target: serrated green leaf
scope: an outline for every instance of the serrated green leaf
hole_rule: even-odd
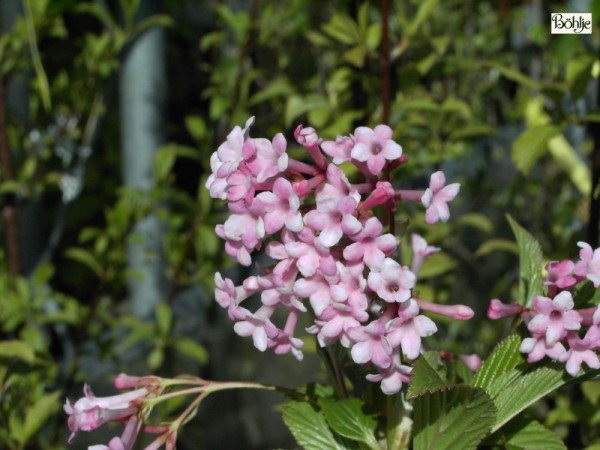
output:
[[[539,449],[550,450],[566,450],[567,448],[559,436],[537,421],[525,419],[513,422],[502,430],[504,437],[504,442],[514,448],[520,450],[535,450]]]
[[[511,372],[519,363],[523,362],[523,358],[519,351],[521,339],[518,335],[514,334],[505,338],[497,345],[488,358],[484,360],[481,367],[475,376],[473,386],[482,388],[493,398],[503,386],[496,381],[505,374]]]
[[[349,448],[335,438],[332,432],[328,426],[322,413],[316,409],[316,407],[306,402],[296,401],[292,401],[282,406],[282,414],[284,422],[300,446],[306,450],[343,450]]]
[[[517,243],[519,247],[519,297],[518,301],[525,307],[529,307],[534,296],[541,293],[543,282],[542,278],[543,256],[540,244],[537,241],[529,232],[522,227],[508,214],[507,219],[515,235]]]
[[[373,433],[377,423],[376,417],[372,414],[366,414],[364,411],[364,402],[359,399],[353,398],[340,400],[328,399],[321,399],[319,403],[322,409],[322,412],[330,427],[337,433],[346,438],[365,443],[370,448],[376,450],[381,449]]]
[[[178,352],[195,360],[201,364],[205,364],[208,360],[208,354],[205,348],[196,342],[192,339],[185,337],[179,337],[175,339],[174,338],[171,344],[177,352]]]
[[[19,359],[28,363],[33,363],[35,359],[35,352],[33,346],[27,342],[19,340],[6,340],[4,341],[0,341],[0,357],[11,358],[15,358]]]
[[[448,382],[443,374],[438,370],[441,362],[439,352],[426,352],[417,359],[414,366],[412,379],[408,389],[407,398],[412,399],[424,393],[439,389],[448,385]]]
[[[19,442],[24,445],[32,438],[55,412],[59,409],[60,405],[59,399],[62,394],[59,390],[43,396],[34,402],[34,404],[29,408],[24,421],[22,430],[18,437]]]
[[[524,175],[528,174],[535,163],[549,147],[548,144],[551,139],[560,134],[561,130],[554,125],[546,124],[531,127],[522,132],[514,142],[512,146],[511,157],[515,165]]]
[[[563,385],[567,381],[567,377],[566,373],[561,365],[555,364],[539,368],[533,371],[517,377],[503,386],[494,399],[497,409],[497,416],[496,423],[493,428],[493,431],[500,429],[504,424],[528,407],[546,395]]]
[[[454,386],[418,396],[414,402],[414,435],[413,450],[452,450],[460,448],[462,450],[476,449],[478,445],[489,432],[495,420],[495,408],[492,399],[481,389],[468,386]]]
[[[495,251],[507,251],[519,255],[519,248],[517,244],[513,241],[505,239],[489,239],[481,244],[479,248],[476,250],[475,255],[476,257],[484,256],[491,253]]]

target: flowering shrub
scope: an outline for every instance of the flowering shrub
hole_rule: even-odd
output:
[[[225,252],[243,266],[250,266],[261,249],[273,262],[238,286],[230,279],[215,273],[216,301],[226,310],[238,336],[251,337],[257,350],[291,354],[302,361],[303,340],[296,335],[300,315],[309,314],[311,324],[305,331],[316,336],[320,348],[335,345],[348,349],[352,362],[368,369],[366,380],[379,383],[384,396],[362,395],[370,390],[355,379],[353,392],[339,363],[329,361],[335,389],[319,385],[293,390],[251,383],[222,383],[193,378],[168,379],[119,375],[115,380],[116,388],[134,390],[114,397],[96,398],[86,385],[84,398],[65,406],[72,433],[92,430],[111,420],[126,423],[122,435],[92,449],[131,449],[141,431],[158,435],[145,449],[174,448],[178,430],[193,415],[203,399],[213,391],[236,388],[257,388],[284,391],[292,400],[283,407],[283,418],[300,445],[306,448],[354,448],[357,441],[371,448],[475,448],[485,439],[487,444],[522,442],[563,448],[559,437],[539,423],[520,416],[521,411],[579,374],[583,363],[592,369],[600,368],[597,351],[600,346],[600,309],[597,304],[600,281],[600,250],[581,242],[580,261],[549,262],[545,279],[540,276],[543,263],[540,247],[533,237],[509,217],[522,256],[518,299],[510,306],[493,299],[487,312],[490,320],[519,315],[531,337],[508,336],[483,363],[477,355],[456,355],[443,351],[426,351],[423,339],[437,332],[437,325],[423,311],[465,321],[474,315],[466,305],[441,305],[418,297],[414,289],[424,260],[439,250],[414,233],[411,238],[413,257],[409,268],[398,261],[398,243],[394,231],[394,214],[401,201],[422,203],[427,225],[450,219],[448,204],[459,192],[459,184],[447,184],[443,171],[432,174],[429,187],[421,191],[398,189],[390,183],[390,173],[409,161],[393,138],[391,129],[384,125],[357,128],[353,134],[324,142],[313,128],[298,127],[293,136],[312,158],[310,164],[288,156],[286,139],[280,133],[271,140],[250,137],[251,117],[243,128],[235,127],[210,159],[212,172],[206,183],[212,197],[227,201],[231,216],[214,230],[225,242]],[[197,396],[177,419],[166,425],[151,425],[150,412],[163,400],[182,395]],[[567,365],[566,371],[556,363],[538,364],[544,356]],[[251,297],[260,298],[259,308],[250,311]],[[586,377],[597,376],[598,372],[583,371]]]

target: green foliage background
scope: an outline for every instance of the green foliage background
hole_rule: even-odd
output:
[[[240,279],[245,274],[226,259],[213,229],[227,217],[224,203],[211,201],[204,187],[210,156],[232,127],[256,115],[252,135],[270,137],[282,130],[289,140],[297,123],[316,127],[325,139],[352,132],[355,126],[380,124],[389,103],[389,124],[411,162],[400,170],[394,182],[405,189],[424,185],[432,171],[442,168],[450,181],[462,183],[450,223],[424,229],[422,211],[408,207],[398,210],[397,229],[408,237],[415,230],[446,251],[425,264],[418,289],[421,296],[443,303],[468,303],[478,314],[469,324],[448,324],[428,345],[458,353],[486,355],[508,330],[484,320],[489,298],[514,299],[518,294],[518,254],[506,213],[536,237],[548,259],[575,258],[579,239],[598,247],[599,186],[590,160],[599,158],[600,35],[550,35],[548,14],[577,6],[594,15],[594,30],[600,30],[599,2],[435,0],[391,1],[389,17],[383,18],[380,2],[356,0],[223,1],[163,0],[157,15],[138,15],[147,2],[132,0],[110,1],[30,0],[3,3],[0,41],[1,133],[0,202],[2,207],[0,263],[0,447],[10,449],[63,449],[68,435],[61,402],[79,397],[84,380],[108,395],[110,378],[117,373],[174,375],[183,371],[214,379],[240,378],[281,384],[325,380],[314,353],[302,364],[272,355],[257,355],[248,343],[230,334],[231,325],[212,300],[213,276],[218,269]],[[122,185],[119,133],[126,133],[119,116],[119,72],[132,47],[151,27],[165,27],[168,93],[163,116],[168,142],[155,151],[153,187],[147,191]],[[209,403],[180,439],[180,448],[197,448],[198,438],[206,448],[261,448],[293,445],[271,403],[283,400],[236,394]],[[581,388],[568,388],[530,408],[528,415],[556,431],[571,448],[600,448],[598,382],[589,382]],[[135,317],[129,304],[128,281],[141,275],[128,265],[126,245],[144,240],[135,225],[152,215],[161,222],[160,253],[167,290],[153,317]],[[89,437],[79,436],[74,449],[110,438],[111,430]],[[381,57],[384,18],[389,25],[390,65]],[[390,73],[390,88],[382,94],[383,73]],[[409,261],[408,245],[402,246],[402,257]]]

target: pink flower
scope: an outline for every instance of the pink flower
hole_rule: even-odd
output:
[[[216,150],[217,160],[215,164],[217,167],[217,176],[221,178],[226,177],[235,171],[244,158],[243,152],[243,148],[247,138],[249,129],[254,121],[254,117],[251,117],[246,123],[243,130],[238,125],[228,134],[226,141]]]
[[[395,250],[397,245],[395,237],[391,234],[382,235],[383,226],[376,217],[371,217],[365,223],[361,231],[349,237],[355,242],[346,247],[343,252],[344,258],[349,261],[363,261],[370,268],[374,270],[379,270],[382,268],[386,255],[390,255]]]
[[[284,354],[291,351],[298,361],[302,361],[303,355],[301,350],[304,345],[303,341],[293,336],[295,327],[299,316],[299,310],[292,309],[288,316],[284,330],[278,330],[277,335],[269,340],[269,348],[273,349],[276,354]]]
[[[531,363],[541,360],[544,356],[548,356],[554,360],[560,360],[567,351],[560,341],[549,345],[543,336],[539,337],[525,338],[522,342],[519,350],[520,352],[529,354],[527,361]]]
[[[534,337],[541,337],[545,335],[546,345],[552,346],[564,337],[568,331],[577,330],[581,327],[581,323],[582,319],[578,312],[573,310],[574,304],[571,293],[567,291],[563,291],[552,299],[546,297],[536,296],[533,300],[533,310],[538,313],[528,323],[528,329],[533,333]]]
[[[370,374],[365,377],[372,382],[381,382],[381,389],[384,394],[389,395],[393,395],[401,390],[403,383],[410,383],[411,377],[412,367],[401,364],[399,356],[394,353],[392,364],[386,369],[380,369],[379,374]]]
[[[546,265],[547,275],[544,284],[548,286],[555,286],[561,289],[566,289],[575,285],[578,281],[573,275],[575,264],[569,260],[565,260],[561,261],[552,261]]]
[[[377,293],[378,296],[387,302],[391,303],[398,302],[403,302],[409,300],[411,296],[411,290],[415,285],[416,277],[408,268],[402,266],[394,260],[390,258],[386,258],[379,272],[371,271],[368,277],[368,285],[370,289]]]
[[[372,129],[365,127],[360,127],[356,129],[354,134],[356,143],[351,152],[351,157],[356,160],[362,162],[366,162],[370,173],[374,175],[378,175],[386,164],[386,160],[390,161],[398,159],[402,154],[402,150],[401,146],[392,140],[392,129],[386,125],[379,125]]]
[[[593,250],[591,246],[584,242],[578,242],[578,246],[581,247],[580,254],[580,260],[576,265],[574,271],[576,274],[591,281],[596,288],[600,287],[600,248]]]
[[[257,195],[255,201],[260,203],[265,212],[263,217],[266,234],[273,234],[280,230],[285,226],[288,230],[295,232],[301,231],[303,227],[302,217],[299,211],[300,201],[293,188],[290,182],[284,178],[278,178],[274,183],[272,192],[268,191],[263,192]]]
[[[353,137],[344,136],[342,137],[337,137],[335,142],[333,141],[326,141],[322,143],[321,147],[324,152],[328,155],[333,158],[333,162],[336,164],[340,164],[347,161],[349,161],[353,158],[350,155],[356,143]]]
[[[247,161],[247,166],[253,175],[255,175],[258,182],[262,183],[268,179],[285,171],[288,166],[288,156],[286,152],[287,143],[283,135],[279,133],[274,138],[272,142],[264,138],[251,139],[251,143],[254,148],[254,156]]]
[[[78,431],[91,431],[110,421],[121,421],[137,414],[142,403],[143,399],[147,397],[150,391],[145,387],[136,390],[113,396],[105,397],[95,397],[90,387],[86,384],[84,387],[84,397],[71,404],[68,399],[64,406],[65,412],[69,415],[68,422],[68,426],[72,433],[68,441],[71,442]]]
[[[422,196],[421,200],[426,209],[425,223],[429,224],[433,224],[439,221],[447,222],[450,215],[447,203],[454,199],[460,190],[460,184],[455,183],[445,186],[446,179],[443,172],[439,171],[432,174],[429,187]]]
[[[576,333],[572,332],[568,334],[568,342],[570,347],[568,351],[561,356],[560,361],[566,363],[566,370],[571,375],[575,377],[580,370],[582,363],[593,369],[600,369],[600,361],[594,349],[598,348],[600,339],[600,329],[596,327],[591,327],[582,340]]]
[[[428,258],[433,254],[440,251],[441,249],[433,246],[429,246],[427,242],[424,238],[417,234],[413,233],[411,237],[411,241],[413,253],[413,257],[411,267],[411,271],[417,276],[424,261]]]
[[[245,320],[234,323],[234,330],[237,335],[244,337],[252,336],[254,345],[258,350],[264,352],[268,345],[268,339],[276,337],[280,331],[269,319],[274,312],[276,308],[269,306],[262,306],[255,314],[247,313]]]
[[[348,330],[348,336],[356,343],[352,346],[351,353],[352,359],[358,364],[364,364],[371,362],[380,368],[384,369],[389,367],[391,363],[392,346],[386,336],[386,322],[381,319],[373,321],[365,327],[359,327]]]
[[[409,359],[416,359],[422,351],[421,338],[430,336],[436,332],[437,328],[434,322],[424,315],[418,315],[419,309],[417,302],[412,299],[400,305],[397,318],[387,323],[388,336],[389,343],[394,347],[400,346],[404,355]]]
[[[119,437],[113,437],[109,442],[109,446],[101,445],[96,445],[88,447],[88,450],[132,450],[143,423],[135,416],[131,416],[128,420],[121,436]]]

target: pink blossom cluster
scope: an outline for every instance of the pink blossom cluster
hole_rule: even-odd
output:
[[[168,426],[150,426],[145,424],[147,411],[143,408],[146,401],[157,397],[163,389],[159,378],[151,376],[143,377],[137,377],[120,374],[114,379],[114,386],[119,389],[133,389],[121,394],[108,397],[96,397],[88,385],[84,385],[84,396],[72,404],[67,400],[63,410],[69,415],[68,424],[71,434],[69,442],[70,444],[79,431],[90,431],[98,428],[108,422],[120,422],[125,424],[122,434],[111,439],[107,445],[90,445],[89,450],[132,450],[141,432],[147,432],[158,436],[143,450],[157,450],[164,444],[167,450],[174,450],[177,433]]]
[[[596,289],[600,287],[600,248],[593,250],[591,246],[584,242],[579,242],[580,252],[580,259],[576,262],[568,260],[550,262],[546,267],[547,274],[544,283],[546,290],[545,296],[541,295],[533,297],[532,308],[526,308],[517,303],[506,305],[496,299],[492,300],[487,312],[488,318],[494,319],[521,314],[531,336],[524,339],[520,347],[521,352],[528,354],[528,362],[536,362],[547,356],[551,359],[566,363],[566,371],[573,376],[577,375],[583,363],[594,369],[600,368],[600,362],[597,352],[600,347],[600,306],[576,310],[573,296],[577,287],[586,282],[592,284]]]
[[[429,224],[449,220],[448,204],[459,192],[459,183],[447,185],[443,171],[432,174],[429,188],[422,191],[395,189],[389,181],[389,172],[409,160],[392,137],[392,130],[384,124],[374,128],[358,127],[353,135],[339,137],[334,141],[323,141],[313,128],[298,127],[293,135],[311,157],[311,163],[292,159],[287,153],[287,142],[281,133],[272,140],[249,137],[252,117],[243,128],[235,127],[211,158],[212,173],[206,183],[212,197],[227,200],[231,214],[224,223],[216,226],[216,232],[225,242],[225,252],[242,265],[250,266],[257,251],[263,249],[274,263],[260,274],[247,277],[239,287],[218,272],[215,276],[217,302],[228,311],[238,335],[252,337],[254,346],[262,352],[268,348],[279,354],[291,352],[297,359],[302,360],[303,341],[295,335],[298,318],[310,306],[315,321],[306,331],[316,336],[321,347],[338,343],[350,350],[352,359],[359,364],[374,366],[376,373],[366,377],[379,383],[386,394],[397,393],[410,378],[410,364],[423,350],[422,339],[436,332],[436,323],[420,312],[428,311],[460,319],[469,319],[474,313],[464,305],[445,306],[412,297],[418,273],[424,260],[439,249],[429,246],[421,236],[413,235],[412,241],[414,253],[411,269],[396,260],[398,244],[395,236],[385,230],[384,223],[392,220],[396,205],[402,200],[422,203],[426,207],[425,221]],[[361,175],[359,182],[351,182],[341,167],[342,163],[355,165]],[[253,296],[260,297],[260,306],[253,312],[248,309],[248,299]],[[275,311],[282,311],[286,318],[282,327],[276,325]]]

